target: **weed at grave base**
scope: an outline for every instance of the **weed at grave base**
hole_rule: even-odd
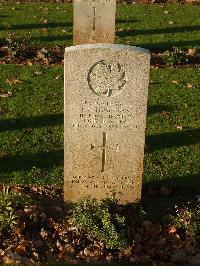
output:
[[[0,193],[0,232],[7,229],[9,230],[10,227],[17,217],[16,214],[16,210],[24,206],[28,203],[30,203],[30,201],[28,197],[24,196],[22,197],[15,194],[17,193],[10,192],[10,190],[9,186],[3,186],[3,190]]]
[[[3,191],[1,192],[0,193],[0,231],[5,229],[10,226],[10,225],[15,218],[13,206],[12,208],[12,197],[9,193],[9,187],[3,187]]]
[[[126,236],[127,235],[126,228],[126,221],[125,217],[120,215],[116,213],[117,202],[114,198],[114,200],[106,199],[102,200],[98,203],[96,199],[88,197],[82,199],[77,202],[73,214],[73,220],[79,230],[85,230],[91,238],[95,237],[101,239],[105,244],[106,248],[111,249],[116,249],[121,248],[126,246],[128,242]]]

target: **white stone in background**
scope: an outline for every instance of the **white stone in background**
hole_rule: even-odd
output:
[[[116,0],[74,0],[73,7],[73,45],[81,44],[104,43],[114,43],[115,33],[115,20],[116,4]]]

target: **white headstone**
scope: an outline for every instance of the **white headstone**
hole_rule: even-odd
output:
[[[141,195],[145,134],[147,103],[148,86],[150,62],[150,55],[148,50],[124,45],[100,44],[94,45],[82,45],[66,48],[65,53],[65,74],[64,119],[65,123],[64,132],[64,137],[65,141],[64,146],[64,197],[66,202],[73,202],[82,197],[90,195],[98,199],[105,198],[115,192],[121,203],[127,203],[138,201]]]
[[[114,43],[115,33],[115,20],[116,4],[116,0],[74,0],[73,9],[73,45],[81,44],[104,43]]]

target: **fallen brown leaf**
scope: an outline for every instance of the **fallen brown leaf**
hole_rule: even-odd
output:
[[[44,239],[48,236],[48,232],[44,229],[42,227],[40,234],[40,236]]]
[[[11,86],[11,85],[16,84],[22,83],[23,82],[17,79],[9,79],[11,80],[7,79],[6,82],[7,83]]]
[[[170,226],[168,230],[169,235],[170,234],[173,234],[177,232],[175,231],[177,231],[175,226]]]
[[[181,130],[183,129],[182,125],[175,125],[176,129]]]
[[[113,260],[113,256],[110,252],[106,257],[106,261],[109,262],[111,262]]]
[[[1,248],[0,250],[0,262],[4,261],[3,260],[4,255],[5,257],[5,253]]]
[[[179,84],[179,81],[175,80],[170,81],[175,84]]]
[[[188,52],[187,54],[191,56],[194,56],[197,52],[198,51],[194,48],[190,48],[189,47]]]
[[[49,23],[48,22],[48,19],[44,19],[43,22],[45,24]]]
[[[32,258],[36,260],[40,259],[39,258],[39,257],[38,253],[34,251],[32,254]]]
[[[14,94],[10,91],[6,91],[2,89],[0,89],[0,98],[3,98],[10,97]]]
[[[16,249],[16,252],[21,255],[23,255],[21,256],[25,255],[26,249],[24,248],[26,247],[21,244],[19,244]]]
[[[189,89],[193,87],[193,85],[189,83],[187,84],[187,88],[189,88]]]
[[[33,64],[30,60],[26,60],[26,64],[29,66],[32,66]]]
[[[167,112],[163,111],[161,115],[166,118],[169,119],[171,115],[171,112]]]

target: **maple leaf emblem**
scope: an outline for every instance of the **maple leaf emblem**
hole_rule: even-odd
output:
[[[93,65],[88,74],[88,83],[90,87],[97,95],[102,96],[111,97],[109,96],[114,96],[120,93],[123,89],[126,83],[126,76],[124,68],[118,63],[109,63],[104,60],[101,60]]]

